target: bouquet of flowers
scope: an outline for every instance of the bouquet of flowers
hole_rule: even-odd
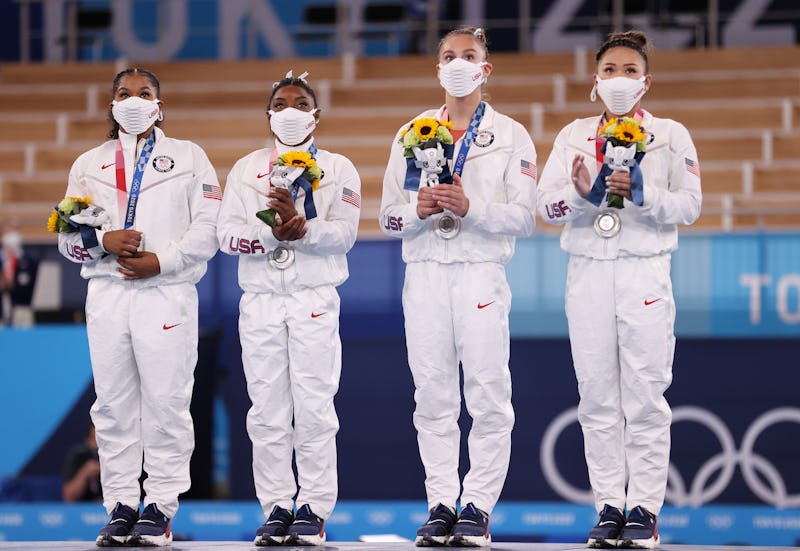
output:
[[[432,117],[423,117],[412,122],[407,128],[402,131],[399,141],[403,147],[404,156],[407,158],[415,158],[414,148],[422,149],[435,148],[439,143],[446,144],[453,144],[453,139],[449,129],[452,128],[452,123],[448,121],[439,121]]]
[[[287,189],[294,187],[293,197],[296,196],[297,188],[303,188],[306,194],[305,207],[306,218],[310,219],[316,217],[316,211],[313,204],[312,192],[318,189],[322,173],[311,153],[303,151],[290,151],[277,157],[273,164],[273,169],[270,175],[270,182],[271,186]],[[282,222],[277,212],[270,208],[256,212],[256,216],[270,227],[274,227]]]
[[[604,157],[604,163],[613,171],[631,172],[632,168],[636,166],[638,160],[642,157],[647,145],[653,139],[636,120],[630,117],[623,117],[610,120],[598,131],[598,137],[606,140],[603,147]],[[623,197],[615,194],[608,194],[608,206],[616,208],[624,208]]]
[[[66,197],[57,204],[51,213],[47,223],[48,231],[58,233],[71,233],[80,231],[81,226],[102,227],[109,219],[108,215],[103,208],[92,204],[90,197]]]

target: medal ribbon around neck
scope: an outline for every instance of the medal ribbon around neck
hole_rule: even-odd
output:
[[[116,183],[118,202],[121,212],[121,219],[124,219],[124,229],[130,229],[133,225],[144,171],[146,167],[155,144],[155,130],[152,130],[146,140],[143,148],[136,163],[129,194],[127,188],[125,173],[124,157],[120,138],[117,139],[115,155],[115,163]],[[128,204],[122,210],[124,203]]]

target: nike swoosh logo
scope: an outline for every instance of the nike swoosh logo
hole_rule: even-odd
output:
[[[155,525],[156,523],[157,522],[145,519],[141,519],[136,523],[140,524],[144,524],[146,523]]]
[[[653,300],[648,301],[646,298],[644,301],[644,305],[647,306],[659,301],[662,300],[663,296],[662,298],[658,298]]]
[[[489,306],[495,302],[496,301],[492,301],[485,304],[478,303],[477,305],[477,309],[481,310]]]
[[[269,175],[269,173],[265,173],[263,174],[259,173],[257,176],[258,179],[260,179]]]
[[[162,328],[165,331],[173,328],[181,324],[179,322],[178,324],[170,325],[164,324]]]
[[[315,319],[326,314],[326,312],[318,313],[311,312],[311,318],[314,319]]]
[[[461,519],[460,518],[459,523],[469,523],[477,525],[478,523],[478,522],[466,519]]]
[[[644,527],[644,524],[639,523],[635,522],[629,522],[625,525],[628,526],[639,526]]]
[[[120,518],[119,519],[115,519],[110,522],[110,524],[118,523],[119,522],[127,522],[126,519]]]
[[[439,523],[443,523],[447,522],[443,519],[434,519],[430,521],[427,524]]]
[[[587,138],[587,141],[594,141],[596,138],[597,137],[591,136]]]
[[[608,520],[610,521],[604,521],[599,524],[601,526],[603,526],[607,524],[617,524],[616,521],[612,521]]]
[[[104,170],[111,166],[115,165],[115,163],[110,163],[101,166],[101,170]]]

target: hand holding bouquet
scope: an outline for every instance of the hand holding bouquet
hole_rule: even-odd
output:
[[[299,187],[306,192],[305,207],[306,220],[316,217],[316,212],[313,202],[312,192],[317,190],[322,176],[322,172],[311,154],[304,151],[290,151],[282,155],[278,156],[274,163],[270,177],[270,186],[289,190],[294,199],[297,195]],[[271,208],[256,212],[256,216],[263,222],[272,227],[279,225],[284,221],[276,210]]]
[[[634,168],[638,169],[637,164],[641,159],[648,143],[653,139],[635,119],[628,117],[623,117],[610,120],[598,131],[598,138],[606,139],[603,146],[604,162],[612,172],[631,172],[632,187],[637,185],[635,181]],[[624,208],[623,197],[616,194],[609,193],[607,202],[609,207]],[[641,176],[639,172],[639,185],[641,185]]]

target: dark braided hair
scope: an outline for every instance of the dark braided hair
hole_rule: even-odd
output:
[[[133,74],[140,74],[149,80],[151,85],[155,88],[156,97],[160,99],[160,84],[158,79],[155,74],[145,69],[137,68],[128,68],[118,73],[114,78],[111,91],[111,96],[113,100],[120,85],[120,82],[123,77]],[[114,119],[110,106],[108,114],[112,127],[106,136],[111,139],[115,139],[119,137],[120,124]],[[155,125],[161,127],[161,121],[157,120]]]
[[[278,91],[283,88],[289,86],[298,86],[307,92],[314,102],[314,108],[318,108],[317,98],[315,93],[305,79],[299,77],[289,76],[282,79],[273,84],[273,89],[269,97],[266,111],[270,110],[272,101]]]
[[[616,47],[625,47],[633,50],[640,54],[645,63],[645,73],[649,73],[649,67],[648,54],[652,47],[649,39],[644,32],[635,30],[624,32],[616,32],[610,33],[605,41],[596,53],[596,62],[598,63],[605,53],[610,49]]]

